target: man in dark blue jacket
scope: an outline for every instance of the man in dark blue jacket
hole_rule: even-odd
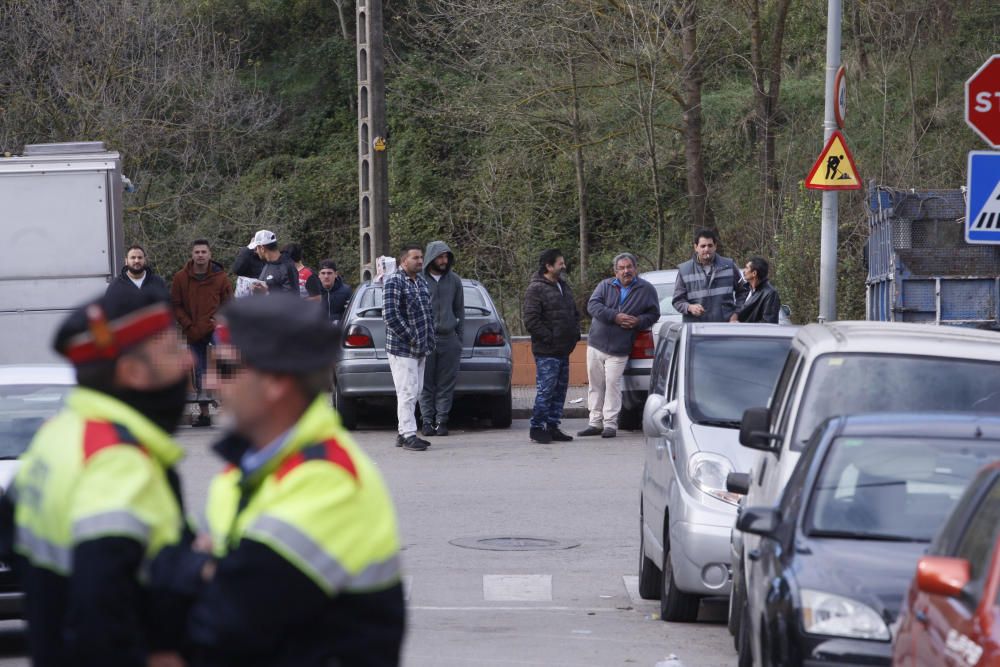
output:
[[[329,320],[336,325],[343,317],[346,306],[352,295],[353,291],[351,287],[344,282],[337,270],[336,263],[331,259],[326,259],[319,262],[320,302]]]
[[[580,437],[600,435],[605,438],[616,437],[622,402],[622,378],[632,346],[639,331],[648,330],[658,321],[660,315],[658,295],[653,285],[637,276],[637,259],[631,253],[621,253],[614,258],[615,277],[601,280],[588,302],[588,312],[593,319],[589,335],[587,356],[589,424],[587,428],[579,432]]]

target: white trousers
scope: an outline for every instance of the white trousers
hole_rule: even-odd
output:
[[[598,428],[602,427],[617,430],[619,414],[622,406],[622,379],[628,357],[608,355],[592,347],[588,347],[587,356],[589,425]]]
[[[397,396],[398,433],[405,437],[416,434],[417,424],[415,416],[415,409],[424,381],[425,357],[419,359],[388,354],[388,360]]]

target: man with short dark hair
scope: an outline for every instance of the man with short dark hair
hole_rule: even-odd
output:
[[[232,430],[213,448],[229,465],[211,483],[206,513],[215,566],[200,569],[202,582],[188,619],[194,667],[251,666],[321,666],[394,667],[399,664],[405,624],[405,608],[399,560],[400,542],[394,506],[381,473],[341,425],[325,392],[338,336],[315,302],[303,302],[296,294],[278,294],[235,300],[222,311],[211,386],[218,391],[231,418]]]
[[[581,337],[580,326],[580,315],[576,306],[571,288],[564,278],[566,267],[565,259],[559,249],[547,249],[540,254],[538,270],[532,277],[525,294],[523,309],[523,321],[531,336],[531,345],[536,367],[536,396],[530,426],[529,437],[534,442],[545,444],[555,441],[571,441],[573,438],[559,429],[569,382],[569,357]]]
[[[185,551],[193,536],[186,530],[180,484],[176,468],[184,452],[171,436],[184,409],[191,356],[176,329],[168,304],[150,292],[120,290],[77,308],[61,323],[53,343],[56,351],[74,365],[78,382],[59,413],[40,428],[21,460],[16,477],[4,499],[5,535],[13,534],[14,564],[24,590],[29,652],[36,667],[87,666],[145,667],[149,664],[180,664],[179,651],[183,645],[183,604],[175,594],[151,587],[146,576],[152,564],[175,548]]]
[[[695,231],[693,258],[679,265],[673,299],[673,307],[682,314],[684,322],[727,322],[736,320],[736,312],[745,295],[746,289],[741,273],[732,260],[717,254],[719,238],[714,229],[702,228]]]
[[[280,252],[276,235],[271,230],[261,230],[256,233],[254,238],[247,247],[255,252],[264,265],[258,278],[263,284],[255,284],[253,290],[257,293],[265,292],[269,293],[278,291],[285,292],[298,293],[299,287],[298,271],[293,261]]]
[[[452,270],[455,255],[444,241],[433,241],[427,246],[425,257],[424,278],[428,286],[434,315],[435,341],[434,351],[427,358],[423,386],[419,400],[422,420],[422,434],[426,436],[448,436],[448,422],[458,375],[463,348],[462,329],[465,315],[464,290],[461,277]]]
[[[207,366],[208,350],[216,324],[215,318],[219,308],[232,298],[233,292],[231,284],[222,265],[213,261],[209,242],[204,239],[197,239],[192,243],[190,260],[173,276],[171,288],[171,299],[174,315],[184,334],[195,359],[194,374],[194,388],[199,406],[199,414],[192,419],[192,427],[211,427],[210,399],[202,382]]]
[[[148,291],[154,291],[163,299],[168,298],[168,292],[164,279],[155,274],[147,262],[147,258],[144,248],[137,244],[132,244],[126,252],[126,262],[118,277],[111,281],[106,291],[107,294],[122,290],[126,292],[137,290]]]
[[[303,255],[301,246],[295,243],[288,243],[280,251],[289,258],[295,264],[298,274],[298,286],[300,297],[312,300],[318,300],[320,293],[320,285],[319,280],[314,271],[302,263]]]
[[[385,279],[383,289],[383,316],[386,326],[386,350],[397,397],[398,436],[396,445],[410,451],[423,451],[431,444],[418,436],[415,409],[418,397],[423,386],[426,357],[433,352],[435,344],[434,319],[427,282],[420,276],[423,265],[423,248],[416,244],[408,244],[401,250],[398,269]]]
[[[622,377],[638,332],[649,330],[660,318],[659,300],[655,287],[637,275],[637,259],[630,253],[621,253],[613,259],[615,277],[601,280],[588,302],[588,311],[593,319],[588,337],[587,358],[589,425],[577,435],[610,438],[616,437],[622,402]]]
[[[336,325],[342,320],[346,306],[352,296],[353,290],[342,278],[338,272],[336,263],[331,259],[325,259],[320,262],[318,276],[320,284],[320,302],[329,320]]]
[[[767,323],[778,324],[781,304],[779,296],[769,280],[769,264],[763,257],[755,256],[749,259],[744,267],[743,276],[750,288],[749,293],[738,314],[738,321],[749,323]]]

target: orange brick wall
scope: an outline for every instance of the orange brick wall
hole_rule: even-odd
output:
[[[512,385],[517,386],[535,386],[535,368],[529,338],[515,337],[512,342],[513,366]],[[587,346],[585,338],[579,342],[570,357],[570,386],[587,386],[586,355]]]

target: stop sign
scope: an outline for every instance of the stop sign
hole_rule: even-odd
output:
[[[991,146],[1000,148],[1000,54],[994,54],[966,82],[965,116],[967,124],[981,136]]]

